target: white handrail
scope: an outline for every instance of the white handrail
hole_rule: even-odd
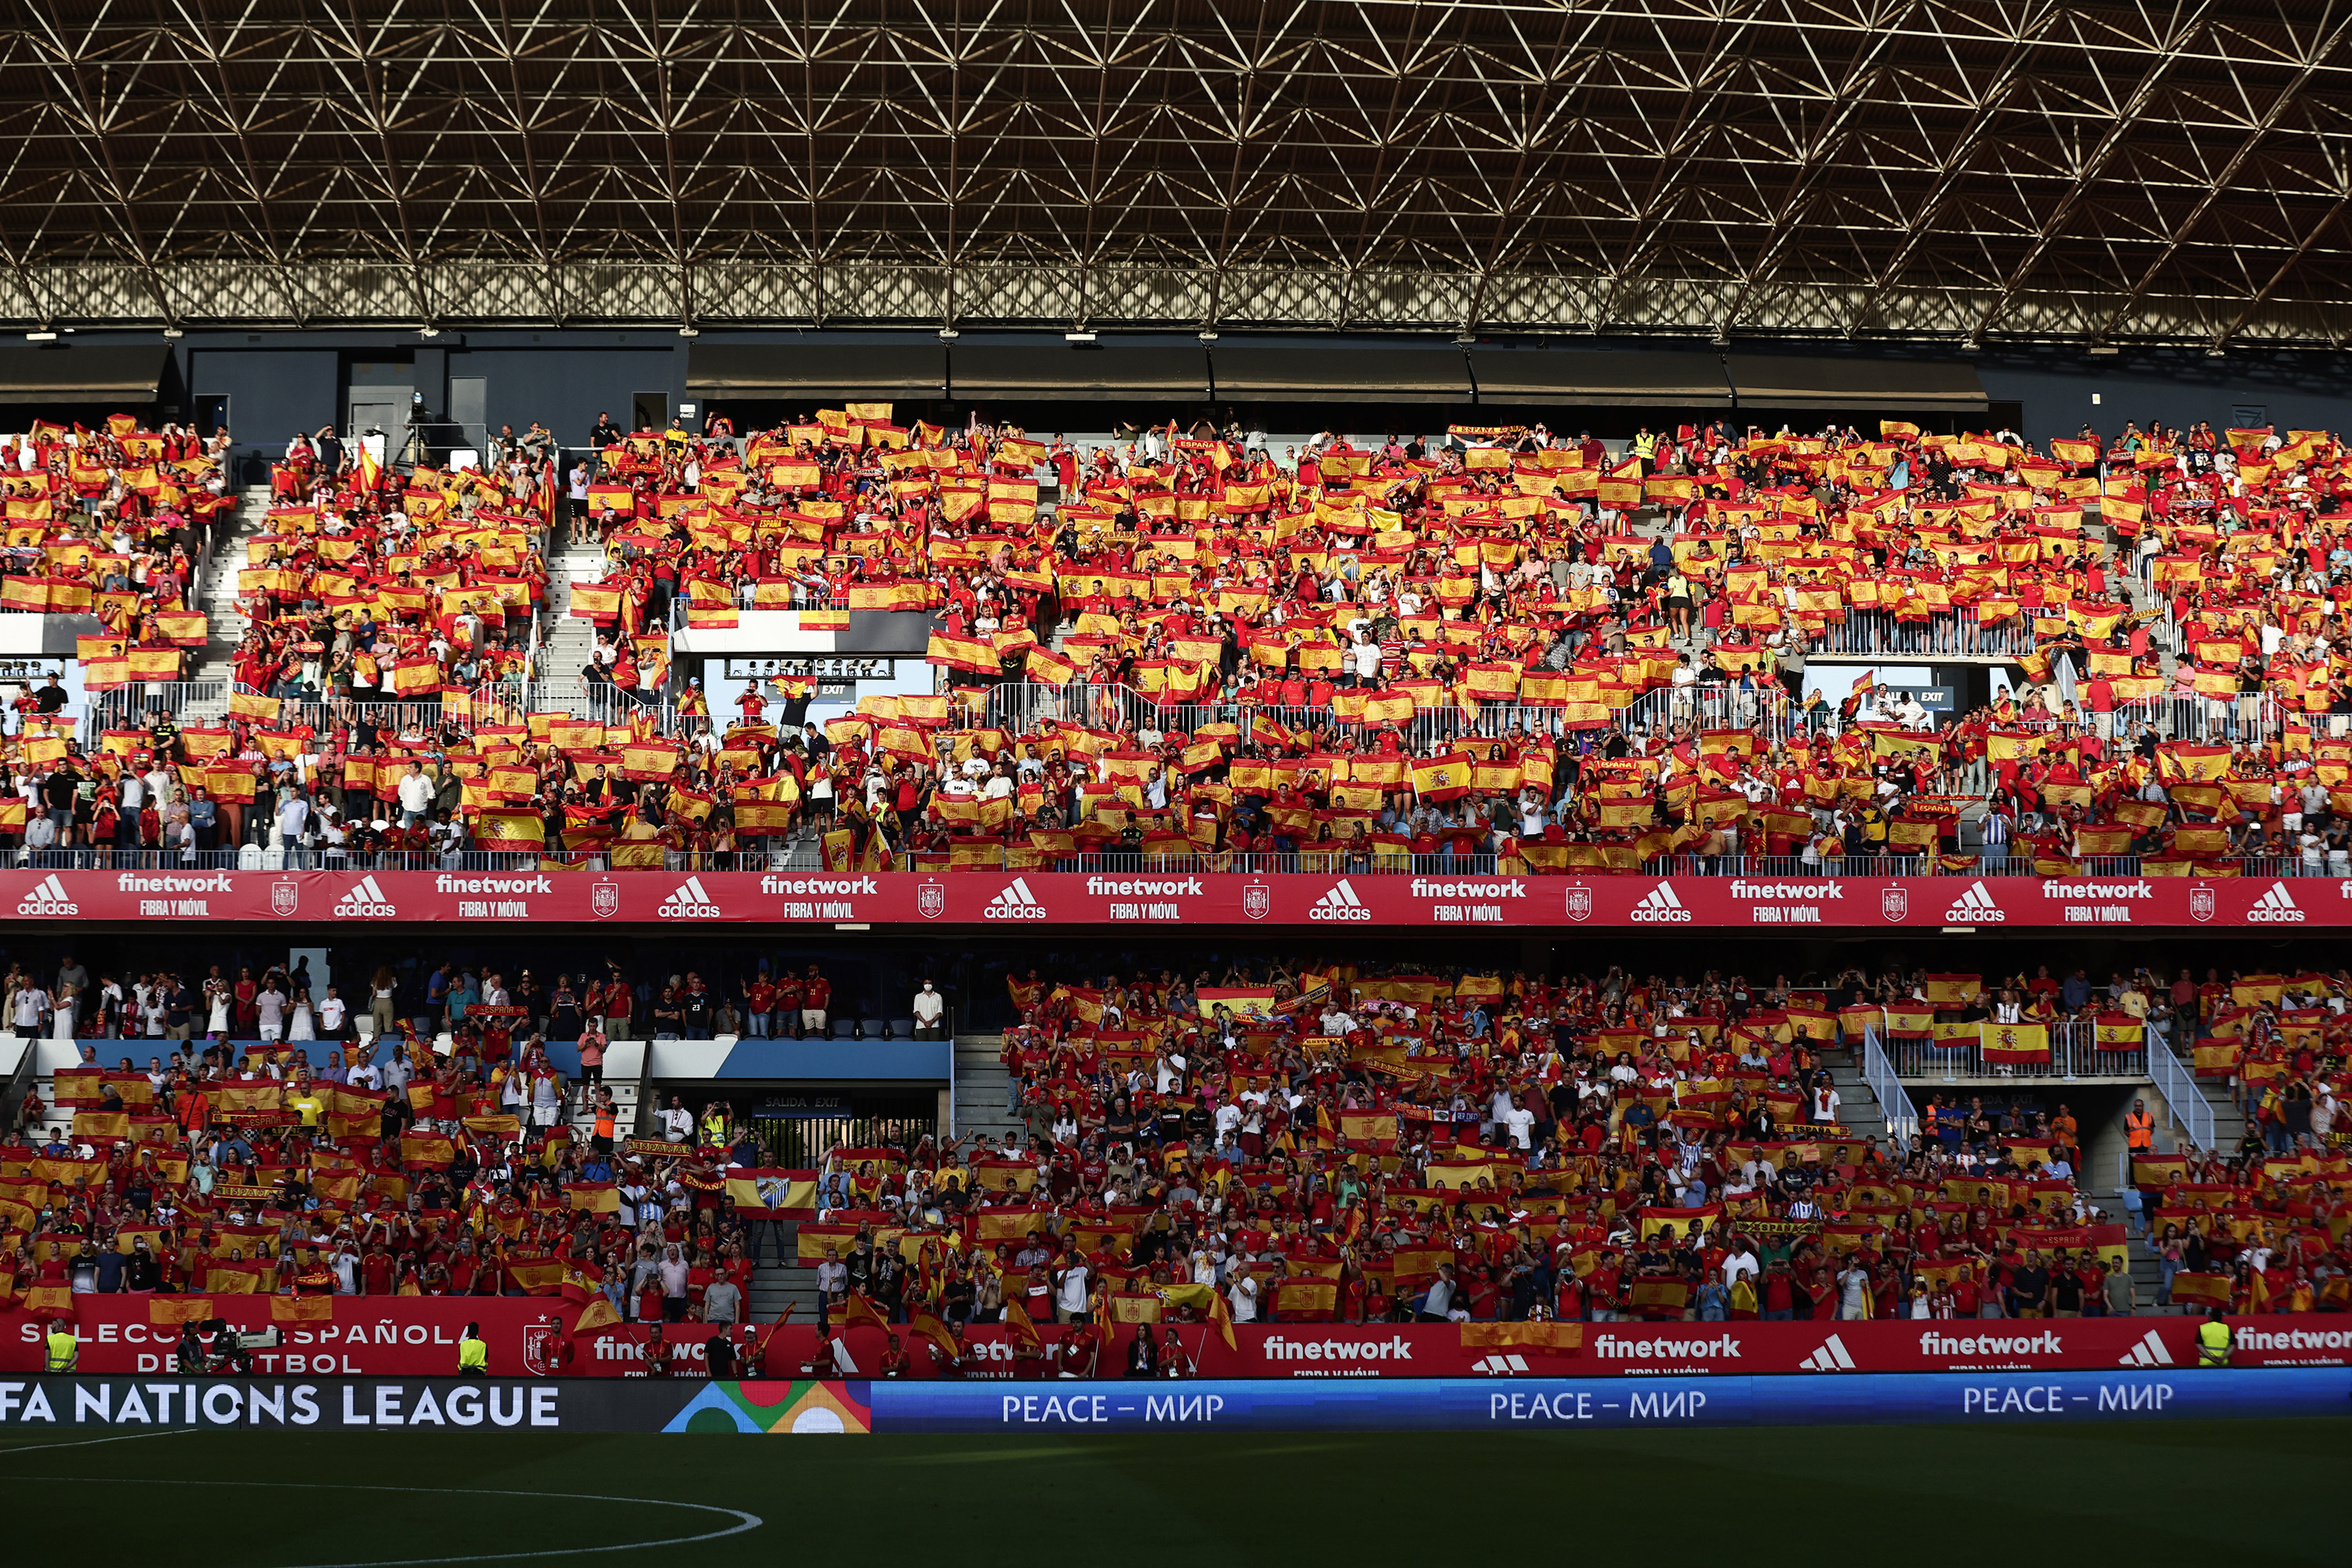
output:
[[[2162,1030],[2152,1025],[2146,1029],[2147,1067],[2150,1081],[2166,1100],[2175,1127],[2196,1148],[2213,1151],[2217,1135],[2213,1109],[2189,1069],[2173,1051]]]
[[[1865,1026],[1862,1041],[1861,1073],[1864,1082],[1877,1100],[1890,1137],[1906,1150],[1918,1135],[1919,1120],[1916,1110],[1891,1062],[1879,1045],[1875,1026]]]

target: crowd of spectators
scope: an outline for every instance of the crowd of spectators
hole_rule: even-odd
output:
[[[77,737],[35,733],[7,782],[37,798],[62,743],[86,800],[28,853],[282,848],[297,865],[522,849],[635,867],[762,865],[803,857],[864,868],[1047,868],[1105,853],[1199,865],[1364,870],[1451,864],[1526,873],[1906,861],[1906,870],[2078,872],[2130,858],[2149,873],[2352,872],[2352,742],[2309,721],[2340,708],[2345,457],[2326,433],[2161,428],[2030,445],[2008,430],[1946,437],[1888,421],[1877,436],[1686,426],[1611,447],[1533,426],[1359,445],[1328,433],[1277,452],[1236,420],[1083,447],[984,424],[896,426],[887,405],[855,405],[741,436],[714,409],[698,432],[599,426],[570,470],[545,428],[501,432],[484,471],[399,470],[325,430],[290,442],[237,585],[251,623],[225,721],[114,729],[86,756]],[[880,699],[812,727],[808,680],[756,681],[729,697],[670,676],[669,630],[779,606],[937,611],[930,652],[950,689]],[[520,685],[547,578],[541,535],[567,491],[576,529],[608,552],[605,579],[575,586],[570,609],[600,631],[586,677],[647,700],[615,724],[522,710]],[[1798,691],[1808,656],[1985,651],[1996,631],[2022,675],[1984,707],[1930,716],[1906,693]],[[109,430],[98,450],[205,462],[193,436]],[[150,837],[117,776],[167,773]],[[54,432],[36,468],[74,469],[81,459]]]
[[[1157,1321],[1206,1314],[1165,1294],[1172,1288],[1209,1286],[1232,1321],[2074,1316],[2148,1310],[2128,1270],[2124,1226],[2088,1195],[2081,1125],[2067,1105],[2031,1094],[1927,1108],[1918,1137],[1899,1144],[1848,1132],[1830,1062],[1864,1026],[1884,1029],[1942,976],[1848,972],[1815,984],[1702,977],[1441,975],[1276,964],[1189,981],[1172,973],[1011,982],[1020,1017],[1003,1045],[1024,1137],[905,1150],[837,1151],[796,1242],[836,1313],[858,1298],[887,1317],[994,1322],[1017,1300],[1028,1321]],[[2277,1310],[2347,1308],[2346,1260],[2332,1232],[2347,1167],[2322,1129],[2282,1156],[2147,1148],[2129,1220],[2196,1226],[2205,1264],[2224,1272],[2242,1256],[2236,1301]],[[2255,1296],[2273,1256],[2309,1289]],[[1969,994],[2039,993],[2046,977],[2016,975]],[[1969,1003],[1927,1006],[1929,1024],[1966,1017]]]
[[[33,1304],[54,1289],[213,1294],[539,1294],[606,1304],[612,1321],[741,1323],[753,1268],[769,1247],[812,1268],[833,1326],[870,1309],[884,1322],[1660,1320],[2102,1315],[2169,1307],[2338,1312],[2352,1305],[2342,1244],[2347,975],[2049,976],[1846,971],[1825,976],[1468,973],[1262,961],[1212,973],[1012,978],[1003,1053],[1021,1134],[835,1150],[818,1172],[772,1172],[752,1122],[724,1100],[654,1107],[633,1139],[597,1070],[606,1044],[658,1028],[675,994],[663,981],[439,968],[407,988],[382,971],[352,998],[298,970],[113,977],[66,958],[54,977],[11,969],[0,1004],[19,1034],[69,1016],[83,1062],[57,1075],[55,1106],[29,1100],[0,1150],[1,1296]],[[2227,1071],[2250,1097],[2249,1136],[2235,1151],[2165,1147],[2133,1126],[2130,1180],[2110,1210],[2092,1197],[2084,1125],[2046,1083],[1923,1103],[1916,1137],[1857,1136],[1846,1124],[1836,1068],[1862,1032],[1961,1022],[2030,996],[2085,1015],[2141,1001],[2182,1021],[2200,1068]],[[740,988],[741,1004],[789,1016],[764,966]],[[2153,1300],[2130,1278],[2127,1246],[2159,1266]],[[823,1008],[803,979],[793,1028],[823,1028]]]
[[[99,628],[79,648],[90,690],[180,678],[188,650],[205,645],[207,621],[190,598],[217,529],[235,507],[221,466],[230,440],[225,427],[209,437],[173,423],[151,432],[129,416],[116,416],[98,430],[39,420],[26,435],[0,437],[0,497],[5,497],[5,544],[0,544],[0,610],[92,616]]]

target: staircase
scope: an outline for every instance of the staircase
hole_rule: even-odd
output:
[[[269,485],[246,486],[230,526],[225,530],[218,549],[205,562],[200,578],[198,606],[207,616],[207,641],[192,661],[190,681],[220,680],[219,699],[187,701],[175,716],[183,725],[207,726],[226,717],[234,673],[234,656],[249,628],[248,620],[237,605],[239,574],[248,563],[248,539],[264,531],[271,494]]]
[[[747,1307],[751,1322],[772,1324],[790,1305],[793,1322],[812,1324],[822,1321],[821,1305],[815,1283],[816,1269],[790,1261],[796,1256],[798,1223],[786,1220],[755,1237],[759,1248],[757,1265],[747,1294]],[[779,1263],[776,1239],[781,1232],[782,1262]]]
[[[571,588],[574,583],[597,583],[604,575],[607,559],[599,548],[573,546],[554,553],[550,560],[547,608],[548,627],[541,653],[533,706],[542,709],[564,709],[577,713],[586,692],[578,672],[589,662],[596,638],[592,622],[569,616]]]
[[[1881,1151],[1891,1154],[1892,1146],[1884,1109],[1861,1074],[1857,1061],[1850,1060],[1843,1064],[1827,1055],[1822,1060],[1829,1068],[1840,1099],[1839,1119],[1850,1134],[1856,1137],[1879,1139]]]
[[[1001,1142],[1009,1137],[1017,1141],[1026,1136],[1026,1122],[1007,1110],[1009,1074],[999,1058],[1003,1045],[999,1036],[961,1035],[955,1038],[952,1135],[969,1141],[985,1133]]]

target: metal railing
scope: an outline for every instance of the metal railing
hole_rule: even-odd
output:
[[[2199,1150],[2214,1150],[2218,1134],[2212,1108],[2187,1063],[2175,1052],[2163,1031],[2152,1026],[2147,1029],[2145,1055],[2149,1080],[2167,1104],[2169,1118],[2183,1139]]]
[[[1898,1038],[1891,1041],[1894,1070],[1903,1080],[1951,1082],[1976,1079],[2020,1079],[2139,1078],[2147,1076],[2148,1051],[2145,1040],[2117,1050],[2099,1046],[2094,1024],[2069,1021],[2049,1026],[2049,1060],[2041,1063],[1988,1064],[1979,1043],[1948,1047],[1926,1039]]]
[[[145,729],[152,714],[158,709],[175,719],[184,718],[192,707],[226,702],[229,682],[222,679],[137,683],[90,695],[80,728],[84,746],[95,744],[99,736],[108,730]]]
[[[1890,1138],[1906,1151],[1917,1136],[1919,1125],[1918,1114],[1894,1066],[1881,1046],[1875,1027],[1865,1026],[1859,1051],[1861,1077],[1877,1100]]]
[[[1923,619],[1900,619],[1887,611],[1848,607],[1840,620],[1831,622],[1806,647],[1809,654],[1861,654],[1915,657],[1989,657],[2013,658],[2034,652],[2036,641],[2031,621],[2021,616],[1989,625],[1979,625],[1973,614],[1949,612],[1932,615]]]
[[[1261,715],[1300,728],[1352,724],[1329,706],[1221,700],[1168,701],[1118,683],[1072,683],[1060,688],[1010,680],[989,687],[979,720],[983,726],[1023,732],[1040,721],[1072,721],[1099,729],[1151,728],[1192,733],[1211,723],[1234,723],[1247,740],[1253,721]],[[1744,690],[1727,684],[1711,684],[1652,691],[1612,713],[1612,725],[1627,731],[1665,730],[1686,724],[1700,728],[1748,730],[1777,742],[1796,729],[1794,707],[1778,684]],[[1565,733],[1566,710],[1559,705],[1480,701],[1474,714],[1454,704],[1417,710],[1398,727],[1413,746],[1457,739],[1502,736],[1516,728],[1528,734],[1557,736]]]
[[[316,845],[302,848],[253,846],[185,851],[160,848],[124,849],[98,847],[71,847],[30,850],[13,841],[0,851],[0,863],[24,868],[110,871],[253,870],[445,870],[495,871],[537,870],[543,857],[537,851],[499,851],[467,849],[444,853],[413,852],[362,852]]]

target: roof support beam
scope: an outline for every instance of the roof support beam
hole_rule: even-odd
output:
[[[2001,286],[1979,316],[1969,340],[1975,344],[2003,317],[2017,296],[2032,282],[2042,262],[2115,156],[2131,138],[2138,123],[2155,101],[2174,66],[2204,37],[2215,7],[2215,0],[2195,0],[2177,6],[2173,23],[2135,88],[2119,106],[2103,136],[2081,160],[2071,185],[2052,208],[2032,242],[2007,273]]]

